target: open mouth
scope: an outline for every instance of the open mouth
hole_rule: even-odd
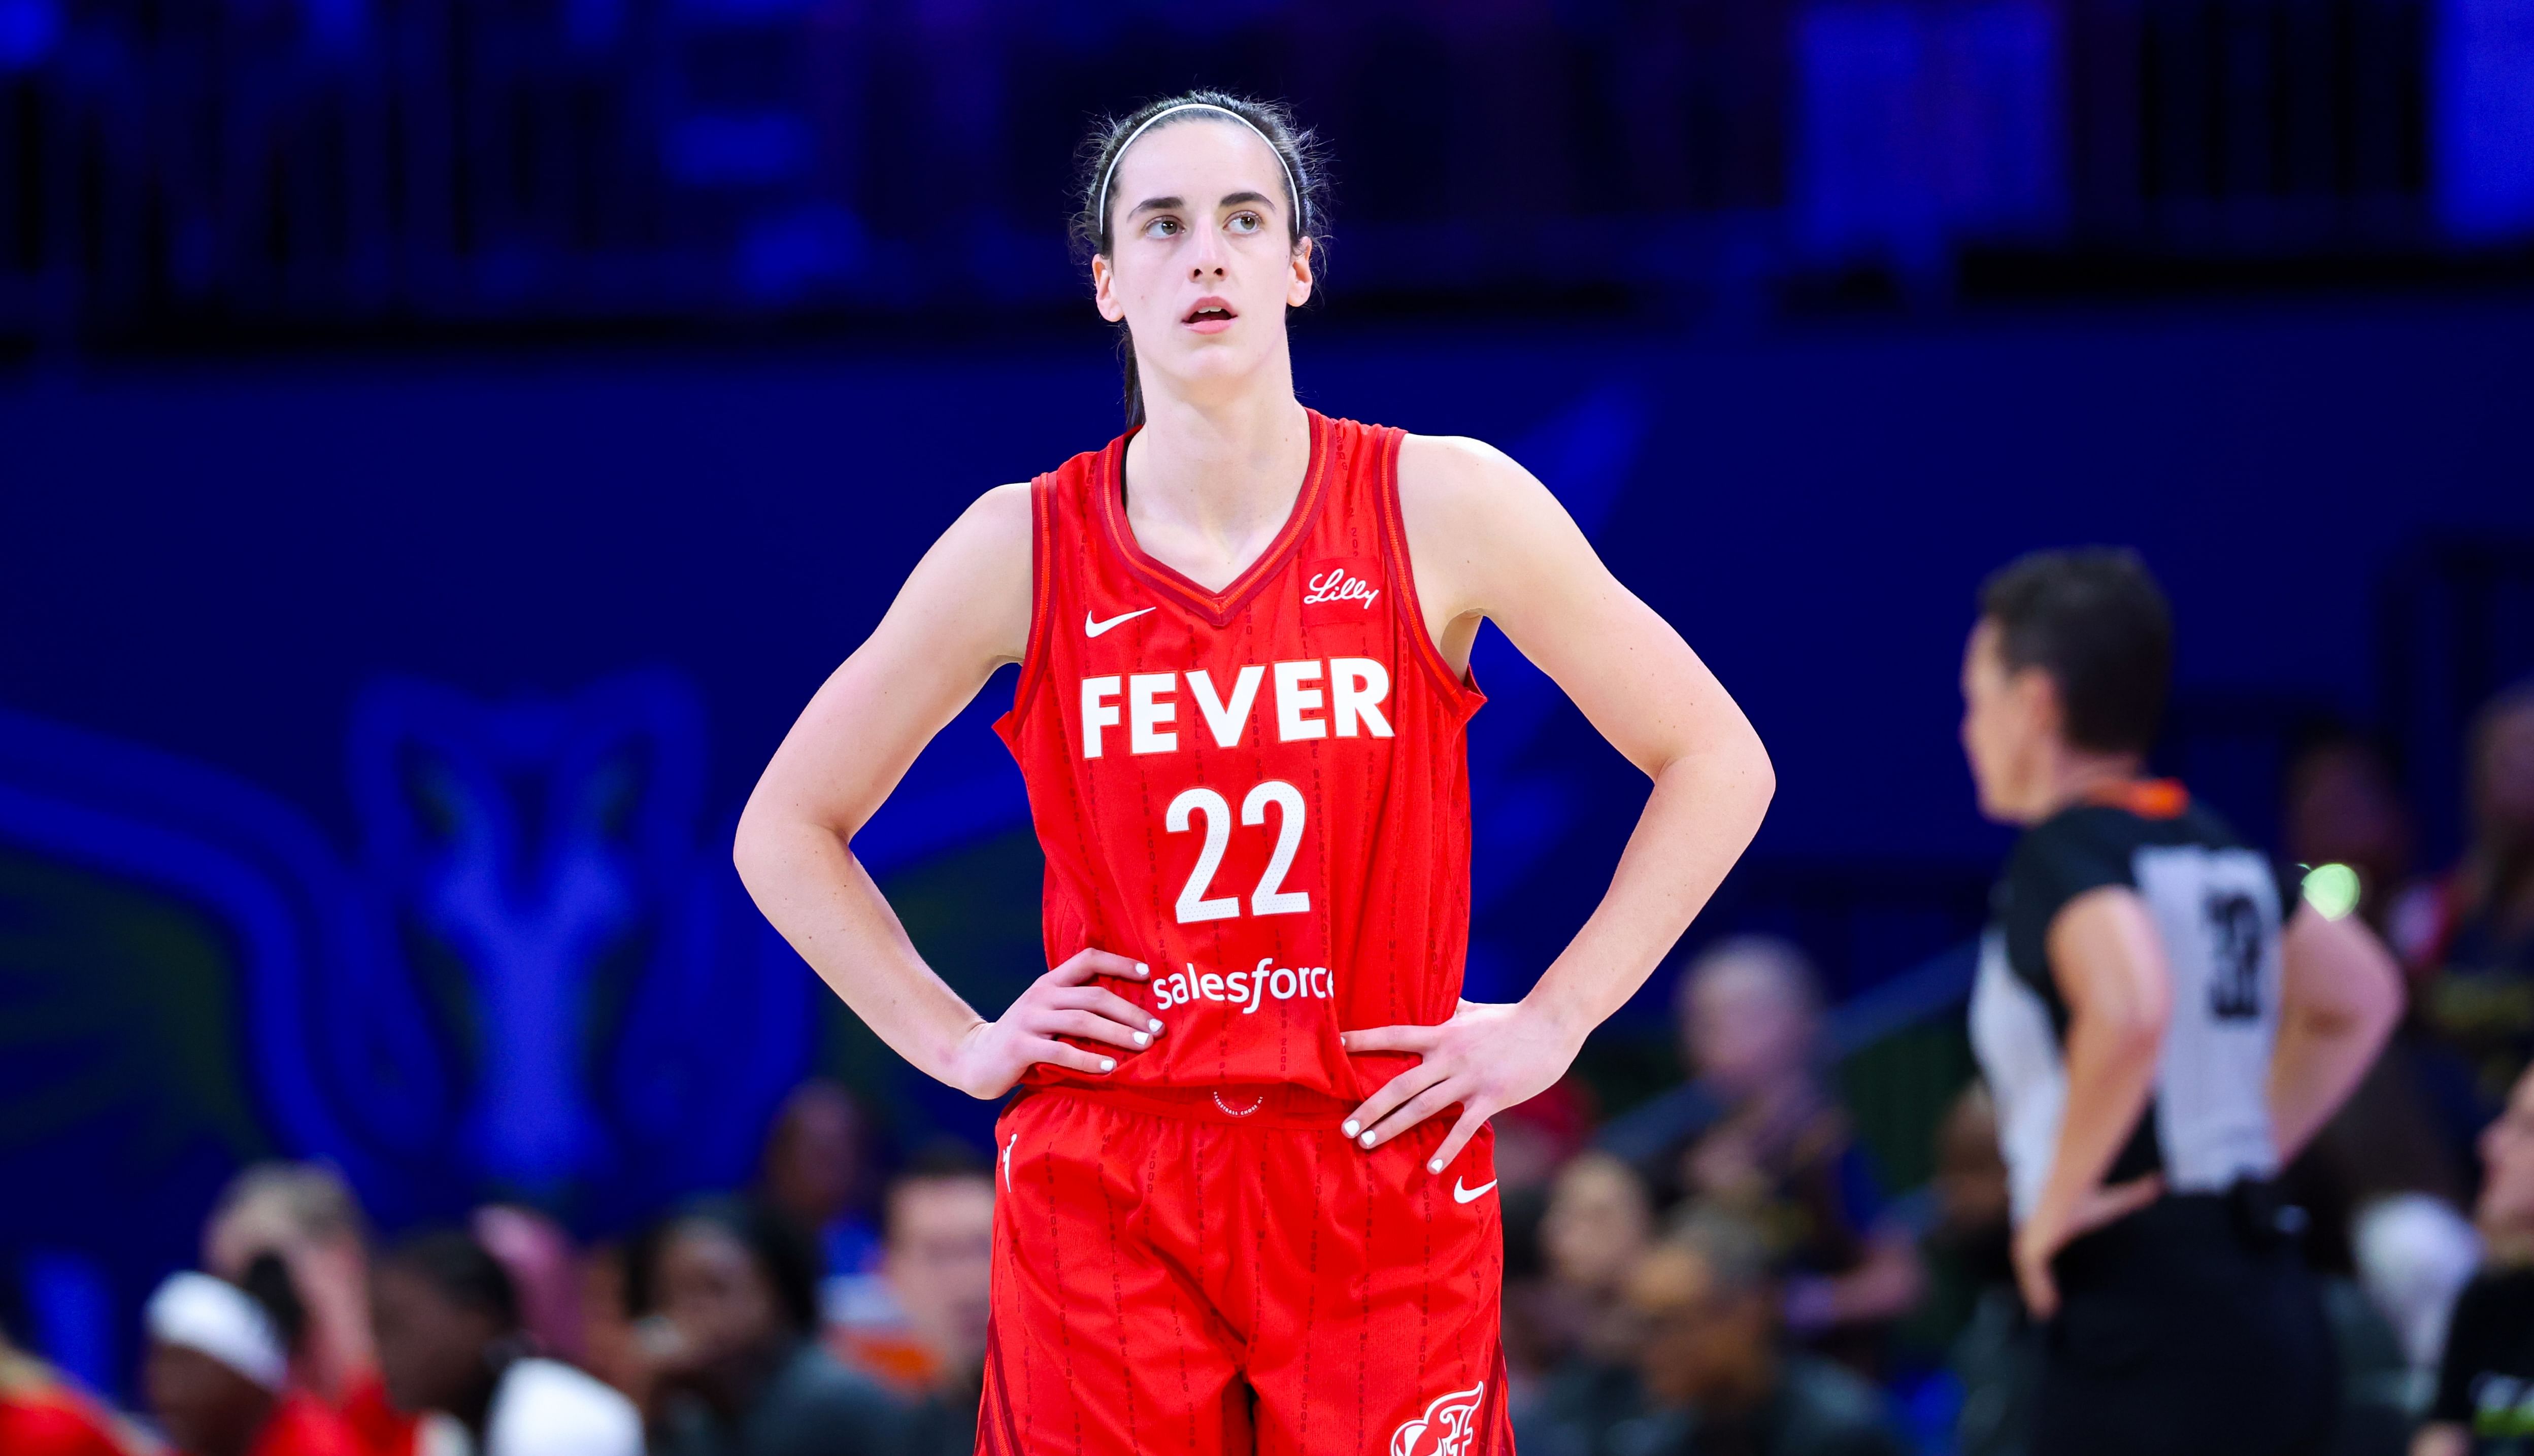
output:
[[[1219,299],[1208,298],[1201,300],[1183,316],[1182,323],[1188,325],[1227,324],[1237,316],[1228,304]]]

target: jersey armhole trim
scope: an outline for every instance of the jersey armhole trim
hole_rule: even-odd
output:
[[[1006,720],[1017,726],[1047,671],[1049,619],[1052,609],[1052,582],[1055,475],[1043,474],[1033,478],[1030,487],[1031,516],[1031,614],[1019,675]]]
[[[1397,585],[1394,599],[1401,633],[1410,639],[1411,649],[1426,669],[1446,700],[1464,722],[1486,700],[1473,681],[1456,677],[1432,639],[1424,622],[1407,538],[1399,482],[1399,463],[1407,432],[1394,427],[1381,431],[1379,484],[1381,532],[1392,576]]]

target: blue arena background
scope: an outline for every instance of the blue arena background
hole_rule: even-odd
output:
[[[872,1090],[901,1145],[939,1129],[977,1137],[987,1112],[895,1068],[753,914],[727,865],[732,818],[793,711],[874,622],[915,558],[975,493],[1103,443],[1119,413],[1111,341],[1088,323],[1076,332],[962,330],[925,346],[633,347],[36,362],[0,384],[0,1233],[63,1330],[56,1353],[108,1385],[127,1373],[130,1305],[157,1273],[187,1261],[210,1193],[243,1160],[279,1153],[335,1159],[390,1227],[452,1213],[493,1192],[531,1198],[603,1235],[683,1192],[744,1178],[773,1100],[814,1066]],[[2004,835],[1976,819],[1955,741],[1957,660],[1980,576],[2036,544],[2133,543],[2168,582],[2181,620],[2180,696],[2163,757],[2257,838],[2273,843],[2282,748],[2322,717],[2384,730],[2431,826],[2429,864],[2455,845],[2456,725],[2491,688],[2534,664],[2534,302],[2493,296],[2000,311],[1936,327],[1893,317],[1774,329],[1348,323],[1344,290],[1299,328],[1297,368],[1306,401],[1331,412],[1497,442],[1550,482],[1617,571],[1705,653],[1767,736],[1782,786],[1753,857],[1683,946],[1747,926],[1797,934],[1853,999],[1956,946],[1975,922]],[[1479,883],[1471,994],[1517,996],[1596,900],[1638,804],[1639,781],[1539,677],[1490,637],[1476,668],[1492,700],[1472,729]],[[1015,772],[985,726],[1009,698],[1005,674],[925,758],[864,844],[923,945],[973,998],[996,1005],[1036,970],[1035,858]],[[1606,1039],[1599,1073],[1617,1097],[1660,1047],[1665,972]]]

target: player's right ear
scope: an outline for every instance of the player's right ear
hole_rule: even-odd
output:
[[[1096,306],[1104,319],[1112,324],[1123,322],[1124,317],[1123,305],[1116,296],[1114,272],[1106,256],[1095,255],[1090,262]]]

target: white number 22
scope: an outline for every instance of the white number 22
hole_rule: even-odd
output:
[[[1237,895],[1208,897],[1208,889],[1228,848],[1232,827],[1231,806],[1219,793],[1203,787],[1192,787],[1176,796],[1166,811],[1166,828],[1173,833],[1188,831],[1192,815],[1203,815],[1206,836],[1188,880],[1177,897],[1176,912],[1179,924],[1234,918],[1241,912]],[[1265,870],[1250,898],[1250,914],[1257,916],[1308,912],[1309,894],[1281,888],[1298,850],[1306,810],[1300,791],[1287,781],[1267,780],[1255,785],[1243,799],[1238,821],[1245,826],[1263,826],[1269,804],[1280,810],[1278,839]]]

